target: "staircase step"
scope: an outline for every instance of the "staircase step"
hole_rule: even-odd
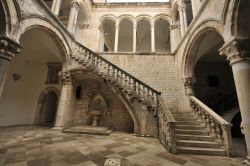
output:
[[[218,143],[209,141],[201,141],[185,140],[177,140],[176,142],[177,146],[182,146],[195,147],[210,148],[219,148],[219,147]]]
[[[187,117],[175,117],[174,119],[177,121],[196,121],[198,119],[194,118],[190,117],[191,118]]]
[[[226,154],[224,150],[216,148],[203,148],[191,147],[181,146],[177,146],[177,152],[180,153],[192,154],[207,155],[211,155],[216,156],[214,155],[218,156],[216,155],[221,156],[225,156]]]
[[[176,125],[200,125],[200,122],[196,121],[176,121],[176,123],[175,121]]]
[[[202,130],[205,128],[199,125],[176,125],[176,129],[182,129],[186,130],[184,129],[189,130],[191,129],[196,130]]]
[[[176,129],[176,134],[181,134],[196,135],[208,135],[208,132],[203,130],[190,130]]]
[[[180,134],[176,134],[177,141],[178,140],[186,140],[201,141],[213,141],[213,139],[211,136],[207,136],[201,135],[203,136],[199,135],[194,135]]]

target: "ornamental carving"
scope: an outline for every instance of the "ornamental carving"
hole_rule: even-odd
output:
[[[225,55],[230,62],[230,64],[231,64],[244,60],[248,60],[250,57],[250,40],[246,39],[235,39],[223,46],[224,47],[220,49],[220,53],[221,55]]]
[[[58,76],[62,84],[70,84],[72,80],[71,75],[72,74],[68,71],[62,72],[64,71],[59,71]]]
[[[173,24],[170,26],[170,30],[180,29],[180,24]]]
[[[6,37],[0,37],[0,52],[1,56],[9,60],[11,60],[14,55],[14,54],[19,53],[22,47],[21,45],[20,45],[16,42]]]
[[[184,84],[185,88],[192,88],[195,82],[196,82],[196,78],[194,77],[188,77],[184,79]]]

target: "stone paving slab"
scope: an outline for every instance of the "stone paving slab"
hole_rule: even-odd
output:
[[[137,137],[131,134],[119,132],[113,132],[110,136],[80,134],[62,133],[46,127],[24,126],[17,127],[8,127],[0,128],[0,165],[13,166],[104,166],[106,161],[109,159],[118,159],[120,166],[240,166],[243,159],[239,157],[231,158],[219,156],[205,156],[181,154],[171,154],[159,143],[158,139],[154,138]]]

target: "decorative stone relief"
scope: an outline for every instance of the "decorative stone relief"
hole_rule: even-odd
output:
[[[10,60],[12,60],[12,56],[13,57],[15,53],[19,53],[22,47],[21,45],[20,45],[16,42],[6,37],[0,37],[0,57],[3,58]]]
[[[233,40],[226,44],[220,49],[220,53],[221,55],[225,55],[230,62],[231,65],[239,61],[246,60],[250,60],[250,40],[248,39],[233,39]]]
[[[58,76],[62,84],[70,84],[72,80],[71,73],[68,71],[62,72],[64,71],[59,71]]]

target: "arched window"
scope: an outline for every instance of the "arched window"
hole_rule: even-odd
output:
[[[99,51],[102,52],[113,52],[114,50],[115,34],[115,22],[113,20],[107,19],[103,21],[101,26],[100,28],[100,32],[99,47]]]
[[[143,19],[139,21],[137,25],[137,39],[138,43],[137,46],[137,51],[142,52],[151,52],[151,29],[150,25],[151,26],[149,21],[144,19]]]
[[[170,26],[168,22],[166,20],[162,19],[158,19],[155,23],[155,44],[156,52],[170,52]]]
[[[121,21],[119,25],[119,32],[118,47],[118,51],[121,52],[132,52],[133,50],[133,25],[132,21],[128,20],[129,19],[125,19]]]

